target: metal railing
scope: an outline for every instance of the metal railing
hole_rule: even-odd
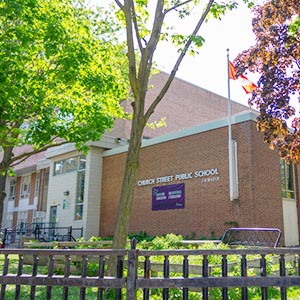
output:
[[[74,241],[83,235],[83,228],[75,228],[71,226],[65,227],[58,227],[56,223],[23,223],[22,226],[19,225],[14,228],[5,228],[1,233],[2,239],[2,243],[3,247],[11,245],[16,245],[20,247],[21,240],[25,238],[39,241],[43,242],[60,241]]]
[[[250,246],[275,247],[274,248],[279,246],[280,239],[282,234],[280,229],[276,228],[242,228],[236,227],[238,228],[231,228],[226,231],[222,237],[221,241],[226,244],[233,246],[235,245]]]
[[[32,250],[24,249],[0,249],[0,256],[3,260],[2,273],[0,277],[1,292],[0,299],[6,299],[8,285],[15,285],[14,296],[18,300],[25,285],[28,289],[27,292],[31,299],[87,299],[88,294],[90,299],[119,299],[135,300],[139,289],[139,299],[174,299],[172,293],[177,293],[176,299],[236,299],[249,300],[249,292],[253,293],[253,288],[259,294],[262,300],[273,299],[288,299],[288,292],[290,288],[300,287],[300,248],[263,248],[241,249],[213,250],[141,250],[135,249],[135,242],[132,240],[132,250],[119,250],[103,249],[99,250],[85,249],[76,250],[62,249],[36,249]],[[113,256],[117,260],[115,276],[106,276],[107,261]],[[78,292],[76,298],[72,298],[69,294],[72,288],[77,288]],[[12,275],[10,265],[14,258],[17,268]],[[115,291],[106,298],[105,293],[110,290]],[[38,298],[36,294],[38,289],[42,298]],[[31,265],[30,269],[23,267],[27,264]],[[233,292],[235,293],[235,297],[228,297]],[[277,294],[277,298],[274,298],[274,290]],[[59,297],[56,289],[60,288]],[[44,287],[44,293],[40,291]]]

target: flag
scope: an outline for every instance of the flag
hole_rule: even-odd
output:
[[[229,61],[229,78],[234,80],[238,79],[236,77],[236,70],[233,64]]]
[[[238,80],[241,83],[242,87],[247,94],[250,93],[252,93],[256,88],[257,90],[257,86],[246,77],[243,75],[236,76],[236,70],[233,64],[229,61],[229,78],[234,80]]]

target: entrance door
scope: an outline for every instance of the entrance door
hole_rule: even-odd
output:
[[[55,227],[57,218],[57,206],[51,206],[50,209],[50,221],[51,227]]]
[[[56,221],[57,219],[57,206],[51,206],[50,209],[50,217],[49,224],[48,237],[48,241],[53,241],[56,235],[57,225]]]

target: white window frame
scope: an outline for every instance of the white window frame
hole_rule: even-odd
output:
[[[28,213],[28,211],[19,211],[18,216],[18,223],[17,221],[18,224],[25,223],[23,224],[27,223]]]
[[[296,198],[295,179],[295,172],[294,165],[292,164],[288,164],[283,160],[280,161],[281,181],[281,188],[282,198],[285,199],[291,199],[295,200]],[[291,186],[291,188],[288,187]]]
[[[10,201],[14,201],[15,199],[16,194],[16,190],[17,180],[15,176],[14,178],[12,178],[10,179],[9,188],[9,195],[8,200]]]
[[[75,213],[74,217],[75,221],[81,221],[83,218],[84,204],[84,200],[85,180],[86,174],[85,170],[86,166],[86,157],[85,155],[81,155],[79,156],[78,157],[78,164],[77,183],[76,192],[75,209]],[[81,185],[81,181],[83,175],[83,186]]]
[[[35,191],[34,195],[37,197],[39,194],[40,187],[41,177],[41,173],[40,171],[36,173],[36,178],[35,187]]]
[[[27,175],[22,176],[21,182],[20,197],[22,199],[28,199],[30,195],[31,181],[31,174],[27,174]]]
[[[70,157],[63,160],[61,160],[54,162],[54,166],[53,173],[54,176],[65,174],[71,172],[77,171],[78,167],[78,157],[74,156],[72,157]]]
[[[7,213],[7,218],[6,219],[8,227],[11,228],[13,224],[13,213],[11,212],[9,213]]]

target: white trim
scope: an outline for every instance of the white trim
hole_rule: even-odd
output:
[[[45,169],[50,167],[50,163],[51,163],[49,159],[42,159],[38,161],[37,162],[36,170],[38,171],[39,170]]]
[[[46,158],[52,158],[56,156],[57,156],[74,151],[76,151],[75,144],[76,143],[68,143],[70,144],[66,144],[55,147],[48,149],[47,148],[46,154]]]
[[[90,141],[85,144],[88,146],[93,147],[97,147],[106,149],[110,149],[116,147],[122,147],[122,144],[118,143],[115,137],[104,135],[102,135],[100,140],[98,141]],[[67,143],[69,144],[64,144],[59,146],[47,149],[45,157],[49,159],[58,156],[72,152],[78,151],[75,146],[75,143]],[[123,143],[128,143],[124,139]]]
[[[182,130],[145,140],[142,143],[142,147],[146,147],[161,143],[166,142],[193,135],[228,126],[228,117],[221,119],[204,124]],[[232,115],[232,124],[236,124],[241,123],[247,121],[256,121],[258,114],[251,110],[247,110],[238,114]],[[127,152],[129,146],[124,146],[108,150],[103,152],[103,157],[105,157],[121,153]]]

